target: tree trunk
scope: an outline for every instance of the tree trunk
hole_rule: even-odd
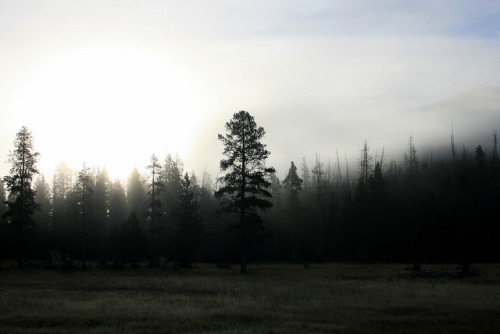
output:
[[[241,257],[240,274],[247,274],[247,267],[246,258],[247,254],[246,217],[246,209],[245,205],[246,185],[246,146],[244,132],[243,130],[242,143],[242,149],[241,172],[242,180],[240,194],[240,202],[241,200],[240,209],[241,239]]]
[[[246,254],[247,250],[245,245],[242,245],[241,251],[241,255],[240,272],[242,274],[246,274],[248,273],[247,269]]]
[[[85,245],[85,228],[83,227],[82,240],[82,254],[81,269],[84,270],[86,266],[86,262]]]
[[[23,226],[23,222],[21,219],[19,227],[19,242],[18,267],[21,269],[23,269],[24,259],[24,239]]]

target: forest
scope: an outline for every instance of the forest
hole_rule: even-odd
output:
[[[39,158],[28,130],[24,126],[19,133],[9,158],[12,167],[10,176],[5,176],[0,191],[0,260],[2,264],[17,260],[20,266],[65,267],[86,267],[90,262],[119,268],[146,265],[157,267],[172,265],[189,266],[193,263],[206,262],[222,265],[238,262],[243,255],[253,262],[300,263],[326,262],[409,263],[418,269],[421,263],[455,263],[467,266],[480,262],[497,262],[500,257],[498,210],[500,202],[500,164],[498,160],[496,132],[493,136],[493,149],[487,152],[479,144],[473,152],[457,149],[452,135],[448,157],[426,160],[420,158],[413,138],[409,137],[403,165],[389,160],[382,154],[373,155],[366,140],[361,147],[357,166],[350,167],[337,156],[334,162],[324,163],[318,154],[312,164],[306,161],[292,162],[283,179],[278,178],[275,170],[265,165],[265,158],[270,154],[260,140],[266,132],[254,124],[256,147],[247,147],[248,152],[260,152],[252,169],[256,171],[248,189],[256,190],[254,210],[248,204],[246,230],[222,213],[231,211],[223,204],[231,200],[231,182],[242,182],[228,173],[214,179],[206,172],[201,176],[185,171],[181,157],[168,155],[160,159],[153,154],[148,165],[142,170],[134,169],[125,183],[110,180],[106,169],[92,168],[85,165],[79,170],[72,170],[63,162],[56,167],[52,181],[37,173],[36,163]],[[31,158],[30,163],[19,168],[18,154],[22,148]],[[221,171],[240,160],[230,158],[221,161]],[[230,149],[228,139],[234,139],[230,134],[218,138]],[[23,214],[15,205],[24,200]],[[233,166],[232,172],[240,170]]]

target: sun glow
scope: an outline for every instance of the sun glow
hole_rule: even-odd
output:
[[[92,166],[106,167],[111,177],[125,178],[135,166],[143,168],[153,152],[159,155],[178,152],[183,157],[187,156],[192,148],[194,135],[202,121],[205,113],[195,86],[180,69],[154,54],[130,49],[107,47],[100,47],[66,53],[43,65],[17,97],[11,109],[11,125],[18,128],[25,124],[34,135],[36,148],[41,154],[41,170],[51,171],[64,159],[72,169],[79,169],[83,161]]]

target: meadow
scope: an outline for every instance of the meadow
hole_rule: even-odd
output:
[[[237,265],[232,269],[220,269],[212,264],[203,264],[191,269],[150,269],[146,268],[121,270],[93,269],[83,272],[64,273],[60,271],[4,268],[0,273],[0,333],[272,333],[500,333],[500,265],[480,265],[486,272],[478,277],[454,277],[455,265],[424,265],[423,269],[437,274],[416,274],[407,270],[405,264],[312,264],[308,266],[281,264],[251,264],[248,275],[240,275]]]

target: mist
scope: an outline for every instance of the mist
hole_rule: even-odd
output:
[[[132,169],[146,165],[149,153],[182,155],[190,169],[216,174],[221,150],[214,135],[224,130],[223,125],[237,110],[249,110],[268,131],[267,143],[273,152],[271,158],[281,174],[286,168],[285,161],[305,156],[311,161],[317,152],[326,158],[339,154],[354,162],[359,148],[366,139],[376,151],[384,150],[392,156],[401,155],[410,134],[422,147],[437,141],[447,143],[452,124],[458,139],[478,136],[495,128],[498,120],[493,111],[478,116],[474,108],[486,113],[482,99],[495,101],[495,90],[499,85],[500,36],[494,18],[499,9],[487,1],[477,5],[420,2],[413,5],[318,2],[306,6],[300,2],[251,5],[247,2],[214,5],[201,2],[182,4],[131,1],[117,6],[112,1],[96,6],[65,4],[54,6],[49,2],[27,6],[5,1],[2,6],[2,24],[0,84],[5,97],[0,100],[1,126],[0,155],[6,156],[14,133],[25,124],[35,134],[44,157],[39,166],[48,175],[62,159],[76,169],[84,162],[116,171],[114,177],[125,179]],[[464,93],[469,107],[466,111],[461,103],[439,109],[435,105]],[[468,92],[493,89],[487,97],[467,96]],[[107,154],[108,149],[118,153],[111,157]]]

